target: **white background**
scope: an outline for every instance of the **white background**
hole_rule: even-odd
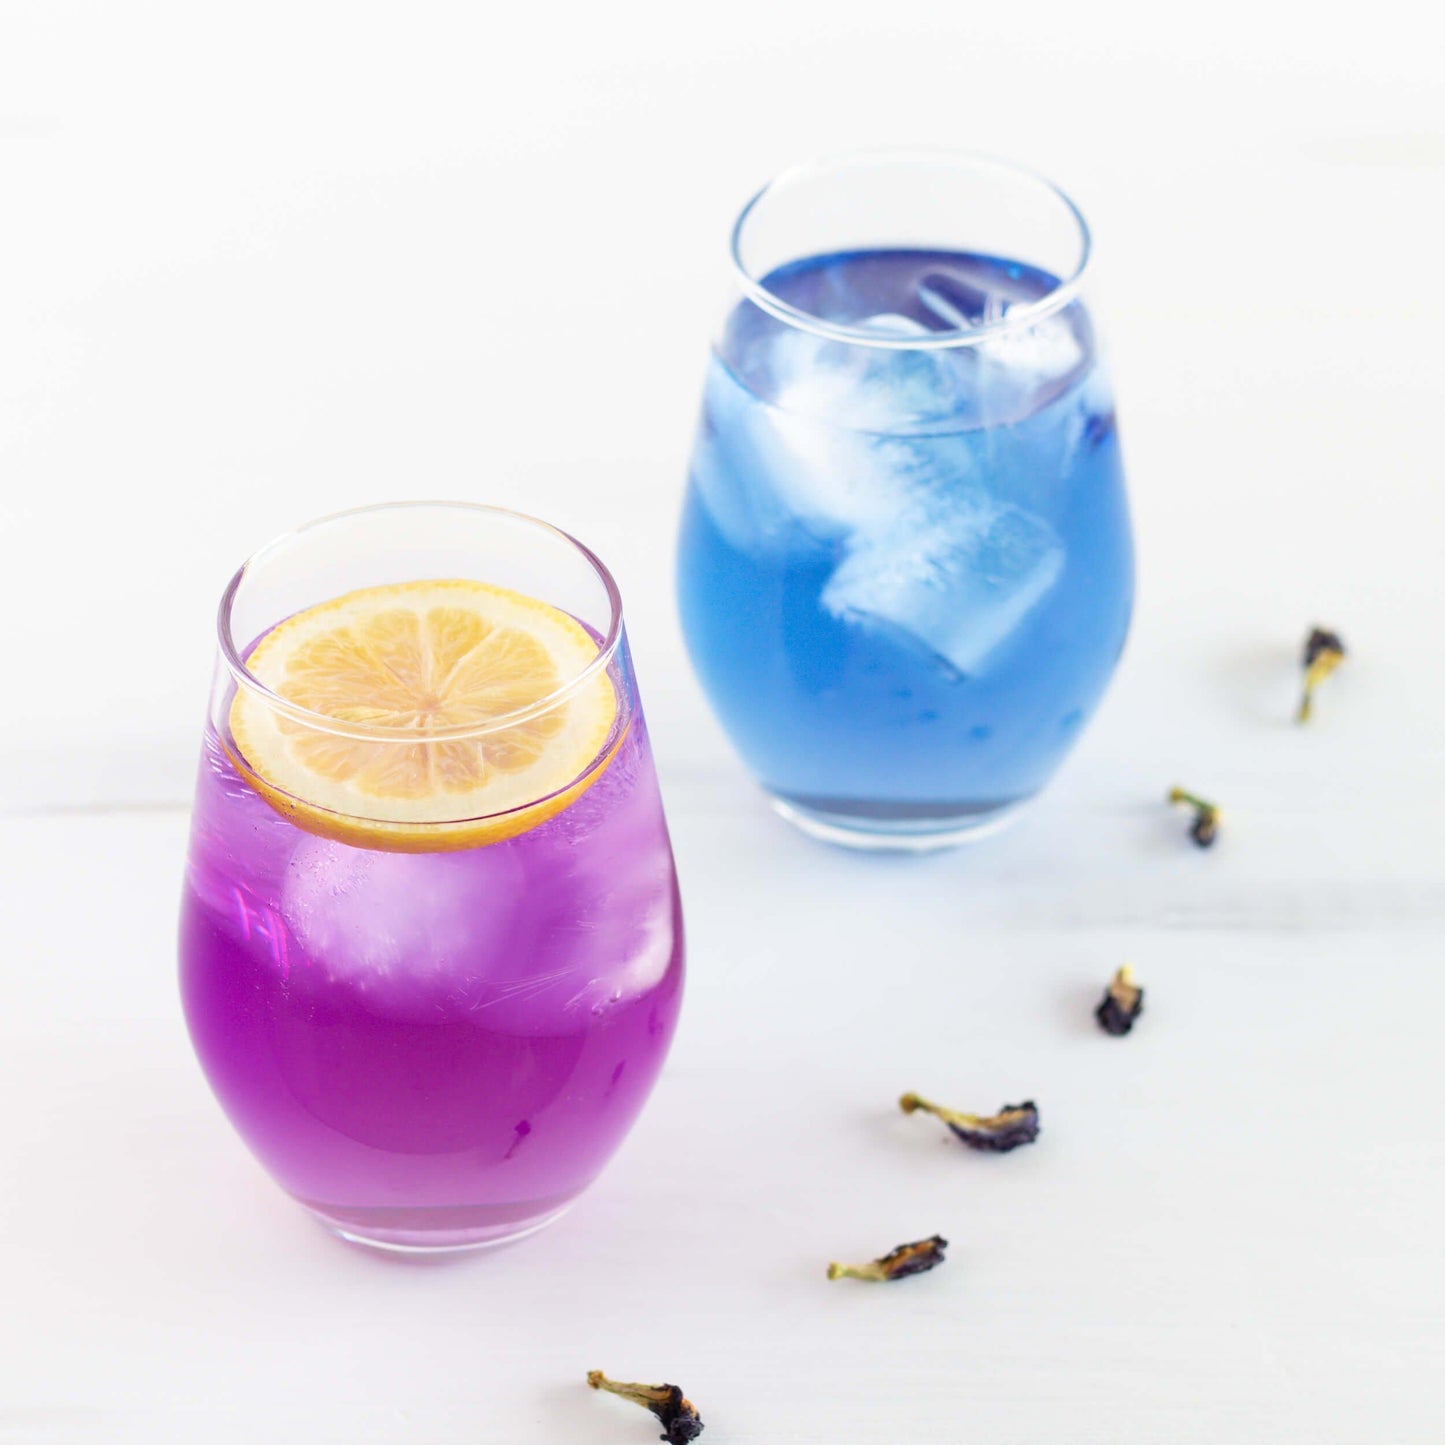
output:
[[[1445,1093],[1438,1044],[1445,1021],[1440,407],[1445,396],[1445,125],[1439,38],[1394,0],[1332,20],[1333,6],[1103,4],[392,5],[0,4],[0,1441],[516,1442],[653,1439],[651,1420],[580,1386],[586,1369],[681,1382],[704,1409],[710,1441],[1404,1442],[1438,1440],[1445,1411]],[[244,555],[299,520],[363,501],[435,496],[495,501],[547,516],[594,545],[619,576],[675,835],[691,932],[691,991],[677,1049],[651,1108],[609,1174],[562,1225],[514,1251],[427,1267],[382,1262],[329,1242],[267,1184],[223,1123],[190,1059],[173,994],[173,921],[217,594]],[[775,170],[822,151],[921,142],[1007,154],[1056,176],[1091,217],[1141,548],[1140,610],[1127,662],[1096,725],[1054,788],[1012,834],[973,851],[916,862],[858,859],[813,846],[772,821],[712,723],[683,660],[671,600],[671,540],[732,213]],[[997,1161],[966,1156],[891,1104],[909,1086],[981,1110],[1032,1093],[1046,1120],[1038,1146]],[[955,1241],[946,1267],[893,1289],[825,1283],[822,1266],[939,1230]],[[1353,650],[1309,732],[1289,727],[1299,641],[1313,621],[1339,626]],[[1128,956],[1150,990],[1150,1014],[1129,1041],[1104,1040],[1087,1016],[1102,981]],[[1159,797],[1176,780],[1220,796],[1230,827],[1213,854],[1193,851]]]

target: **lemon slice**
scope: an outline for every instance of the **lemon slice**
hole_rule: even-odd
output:
[[[269,631],[246,658],[249,672],[273,692],[310,714],[335,721],[343,731],[287,714],[242,686],[230,709],[230,731],[245,775],[273,806],[308,831],[374,849],[415,852],[473,847],[518,835],[563,810],[601,775],[620,739],[602,756],[617,721],[617,696],[606,669],[601,669],[557,703],[528,713],[595,662],[599,644],[572,616],[520,593],[468,580],[438,580],[365,588],[300,612]],[[515,713],[517,722],[488,732],[457,735]]]

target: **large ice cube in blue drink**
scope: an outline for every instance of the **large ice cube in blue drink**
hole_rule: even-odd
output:
[[[821,591],[820,602],[835,617],[865,625],[885,624],[943,659],[962,676],[985,669],[993,653],[1008,641],[1063,574],[1065,559],[1064,542],[1047,522],[1008,502],[995,501],[979,490],[966,495],[935,497],[916,505],[881,532],[858,536]]]

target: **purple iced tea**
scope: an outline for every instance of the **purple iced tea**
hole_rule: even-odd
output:
[[[626,1135],[653,1086],[674,1032],[682,986],[682,929],[673,862],[648,740],[618,619],[588,618],[564,588],[563,598],[609,654],[602,687],[615,709],[595,757],[542,807],[535,800],[477,820],[493,757],[527,780],[566,730],[548,723],[548,695],[532,702],[533,720],[509,731],[432,743],[432,731],[458,731],[456,699],[418,721],[412,740],[324,736],[304,759],[346,789],[368,770],[415,803],[379,802],[380,823],[310,805],[304,770],[281,777],[251,733],[231,726],[244,680],[228,665],[203,745],[181,926],[181,978],[186,1017],[205,1073],[232,1123],[278,1184],[340,1234],[371,1243],[403,1248],[448,1248],[512,1239],[552,1219],[599,1173]],[[468,666],[487,677],[472,692],[514,701],[513,646],[486,661],[425,657],[443,693]],[[276,671],[282,700],[329,698],[304,671],[309,659],[332,656],[318,646]],[[282,719],[277,736],[294,766],[305,717]],[[436,819],[435,794],[452,786],[462,821]],[[384,667],[425,692],[392,650]],[[536,735],[519,762],[517,739],[529,726]],[[462,782],[438,776],[461,756]],[[394,633],[404,608],[378,614]],[[332,707],[351,726],[360,710]],[[430,812],[410,826],[406,807]]]

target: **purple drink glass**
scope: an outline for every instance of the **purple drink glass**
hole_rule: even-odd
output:
[[[552,1221],[591,1182],[622,1142],[652,1089],[674,1033],[683,981],[682,923],[670,844],[612,578],[590,551],[544,524],[500,510],[449,503],[369,508],[314,523],[260,551],[234,578],[219,613],[221,659],[200,764],[180,933],[181,990],[191,1037],[213,1091],[243,1139],[277,1183],[335,1232],[356,1241],[401,1250],[461,1249],[515,1239]],[[287,617],[357,588],[436,577],[474,578],[546,601],[589,629],[617,699],[610,739],[564,794],[596,775],[557,812],[509,838],[459,849],[437,822],[437,851],[404,851],[355,844],[296,823],[258,790],[228,728],[237,688],[273,697],[245,668],[245,649]],[[584,678],[558,687],[559,708]]]

